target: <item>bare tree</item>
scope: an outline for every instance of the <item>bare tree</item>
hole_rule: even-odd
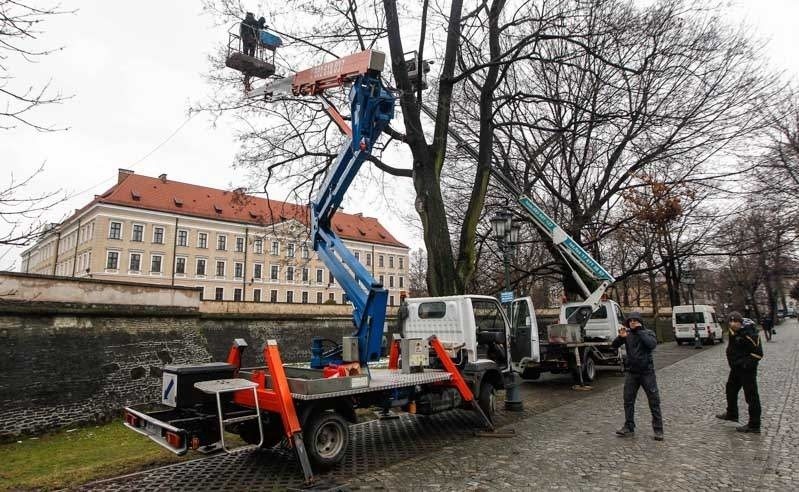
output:
[[[409,258],[408,275],[408,287],[410,297],[423,297],[428,295],[426,277],[427,279],[427,261],[425,251],[420,248],[410,252]]]
[[[40,106],[62,102],[65,98],[61,93],[52,89],[50,80],[37,87],[17,80],[13,73],[13,65],[20,62],[29,63],[64,48],[38,48],[36,42],[42,33],[41,24],[53,16],[75,12],[62,9],[58,4],[44,7],[36,6],[29,2],[18,0],[0,0],[0,129],[7,130],[19,124],[41,131],[50,131],[63,129],[37,122],[31,118],[31,112]]]

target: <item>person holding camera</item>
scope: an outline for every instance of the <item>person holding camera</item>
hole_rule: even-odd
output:
[[[618,335],[611,345],[615,348],[626,346],[624,397],[625,423],[616,433],[620,437],[633,436],[635,428],[634,416],[636,396],[641,386],[647,397],[651,413],[655,440],[663,441],[663,423],[658,390],[652,353],[657,345],[657,339],[655,333],[644,327],[640,313],[634,311],[624,320],[624,326],[619,329]]]
[[[728,317],[730,331],[726,355],[730,369],[730,373],[726,385],[727,411],[715,416],[720,419],[738,422],[738,394],[743,387],[745,399],[748,405],[749,419],[747,424],[737,427],[737,431],[748,433],[760,433],[761,419],[761,407],[757,383],[757,371],[758,365],[763,356],[763,350],[756,325],[751,320],[743,318],[739,312],[733,311]]]

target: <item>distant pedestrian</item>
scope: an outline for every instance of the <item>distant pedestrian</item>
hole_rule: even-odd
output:
[[[633,435],[635,430],[634,414],[637,395],[639,387],[643,388],[647,397],[652,417],[652,424],[654,432],[654,440],[663,441],[663,423],[660,405],[660,399],[656,379],[652,352],[656,349],[657,341],[655,333],[644,327],[640,313],[633,312],[625,319],[624,327],[620,328],[617,337],[612,344],[615,349],[624,344],[626,348],[624,396],[625,422],[622,428],[615,432],[618,436],[625,437]]]
[[[726,388],[727,409],[725,413],[717,414],[716,418],[737,422],[739,418],[738,409],[738,394],[743,387],[745,399],[748,405],[749,419],[748,424],[737,427],[736,431],[759,433],[761,426],[761,407],[757,383],[757,371],[758,365],[763,356],[763,351],[757,328],[753,321],[743,318],[739,312],[735,311],[729,314],[729,326],[730,332],[726,354],[730,370]]]

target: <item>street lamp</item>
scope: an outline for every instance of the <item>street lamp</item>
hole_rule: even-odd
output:
[[[692,316],[694,327],[694,349],[702,349],[701,340],[697,323],[695,305],[693,292],[693,288],[696,282],[693,271],[684,271],[682,277],[682,283],[688,287],[692,310]]]
[[[512,215],[507,209],[499,209],[490,220],[491,225],[494,238],[503,254],[503,260],[505,279],[505,292],[511,291],[510,282],[509,257],[511,246],[517,243],[520,230],[520,226],[512,220]]]

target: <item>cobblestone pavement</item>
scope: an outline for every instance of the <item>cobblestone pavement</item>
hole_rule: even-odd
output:
[[[799,327],[794,319],[778,326],[778,335],[765,348],[765,358],[759,370],[759,383],[763,412],[763,433],[759,435],[735,433],[735,424],[715,419],[714,414],[724,410],[724,386],[727,370],[723,347],[706,348],[694,356],[679,361],[657,372],[665,421],[665,442],[654,442],[649,424],[649,412],[643,392],[638,394],[636,437],[624,439],[615,436],[614,431],[623,423],[622,390],[619,385],[511,424],[517,435],[510,439],[473,438],[449,444],[431,455],[423,456],[359,477],[347,484],[353,489],[424,490],[522,490],[545,489],[584,490],[799,490]],[[747,414],[742,394],[740,403],[742,422]]]
[[[568,463],[567,472],[572,473],[583,449],[593,444],[603,449],[611,447],[617,452],[611,456],[600,450],[596,457],[606,462],[619,460],[623,454],[620,443],[608,436],[620,422],[621,408],[619,387],[623,379],[617,371],[601,371],[592,392],[573,392],[569,375],[546,375],[537,381],[526,382],[522,388],[525,410],[521,413],[499,412],[497,425],[516,428],[519,435],[512,439],[474,439],[471,434],[478,424],[470,411],[456,411],[428,417],[404,415],[400,420],[367,422],[352,427],[348,457],[342,465],[320,476],[327,485],[366,489],[405,489],[410,483],[416,488],[460,489],[525,488],[518,483],[524,476],[519,470],[528,470],[529,457],[544,456],[538,449],[546,449],[563,456]],[[82,488],[95,490],[280,490],[302,486],[302,474],[292,452],[276,449],[256,452],[245,451],[176,464],[109,480],[87,484]],[[708,359],[703,365],[722,367],[723,351],[718,347],[698,351],[668,343],[659,346],[655,355],[656,367],[660,370],[693,355],[701,354]],[[564,481],[537,473],[521,481],[530,486],[581,488],[591,485],[603,486],[589,478],[579,483]],[[554,439],[542,448],[537,447],[547,435],[546,430],[564,429],[578,437],[570,441]],[[593,413],[600,412],[599,425],[592,425],[584,408]],[[582,463],[587,478],[596,473]],[[537,464],[543,471],[551,468],[544,460]],[[717,382],[712,394],[720,395],[721,382]],[[639,440],[645,440],[645,432],[639,432]],[[452,473],[465,480],[450,479]],[[717,378],[726,377],[723,370]],[[668,412],[668,400],[663,409]],[[507,478],[503,474],[513,470]]]

